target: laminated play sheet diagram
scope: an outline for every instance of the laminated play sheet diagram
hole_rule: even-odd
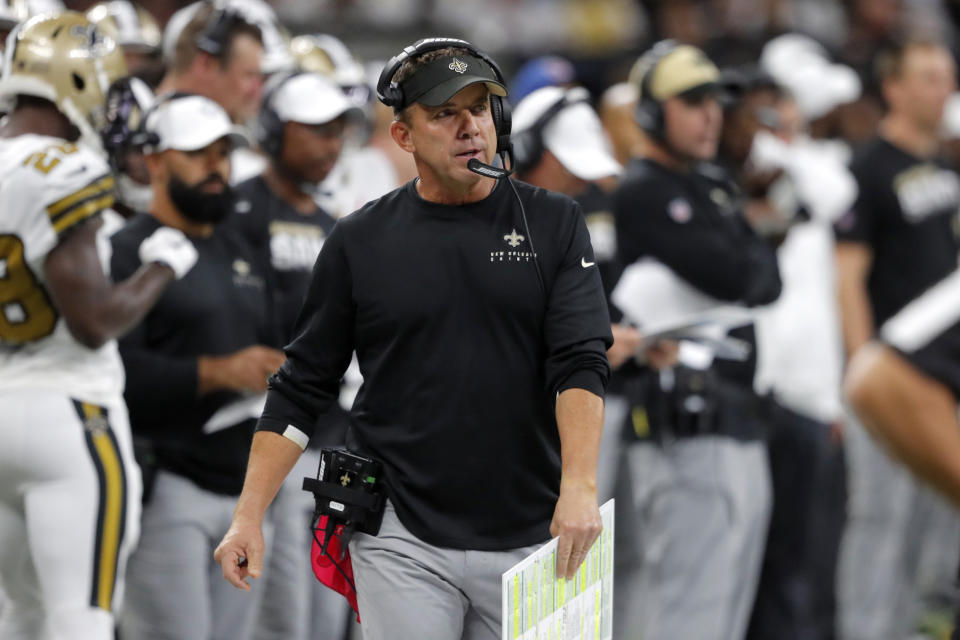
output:
[[[502,640],[612,640],[614,502],[612,498],[600,508],[603,531],[591,548],[574,579],[565,580],[556,576],[557,538],[552,540],[502,575]]]

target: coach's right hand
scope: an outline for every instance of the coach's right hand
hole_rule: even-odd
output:
[[[260,523],[234,519],[230,528],[214,552],[214,560],[221,565],[224,578],[237,588],[250,591],[251,586],[244,580],[248,577],[256,579],[261,575],[264,550],[264,543]]]
[[[266,390],[268,377],[277,371],[286,359],[282,351],[259,345],[254,345],[224,356],[199,356],[198,361],[198,391],[200,395],[222,389],[244,392],[262,392]]]

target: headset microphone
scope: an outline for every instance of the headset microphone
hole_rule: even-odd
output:
[[[480,161],[476,158],[471,158],[467,164],[467,168],[473,172],[485,177],[493,178],[497,179],[511,175],[513,171],[487,164]]]

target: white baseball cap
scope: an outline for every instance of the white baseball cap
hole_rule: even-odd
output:
[[[235,147],[249,146],[249,141],[239,128],[234,126],[224,109],[214,101],[199,95],[180,95],[165,99],[161,97],[159,105],[148,116],[144,125],[147,132],[155,134],[159,140],[148,148],[148,152],[155,153],[169,149],[184,151],[193,151],[201,149],[226,136]]]
[[[556,156],[560,163],[575,176],[584,180],[592,180],[619,175],[622,171],[622,167],[611,153],[601,122],[588,101],[589,93],[583,88],[566,89],[559,87],[544,87],[533,92],[520,101],[513,113],[512,131],[516,134],[531,128],[547,110],[564,98],[572,103],[563,108],[546,123],[541,132],[544,147]]]
[[[308,124],[321,124],[329,122],[348,112],[360,113],[356,106],[336,83],[328,78],[316,73],[302,73],[281,81],[281,85],[270,98],[270,105],[281,121]]]
[[[855,101],[860,97],[862,88],[860,80],[855,71],[846,65],[833,63],[824,48],[810,37],[798,34],[786,34],[773,39],[765,45],[760,60],[761,67],[774,78],[777,84],[789,91],[796,101],[800,110],[808,120],[814,120],[828,113],[838,106]]]

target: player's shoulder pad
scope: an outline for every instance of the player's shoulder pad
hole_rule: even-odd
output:
[[[37,191],[36,200],[43,208],[55,232],[60,235],[87,219],[112,206],[114,201],[114,179],[106,162],[97,152],[82,145],[47,137],[46,142],[30,145],[20,165],[25,177]]]

